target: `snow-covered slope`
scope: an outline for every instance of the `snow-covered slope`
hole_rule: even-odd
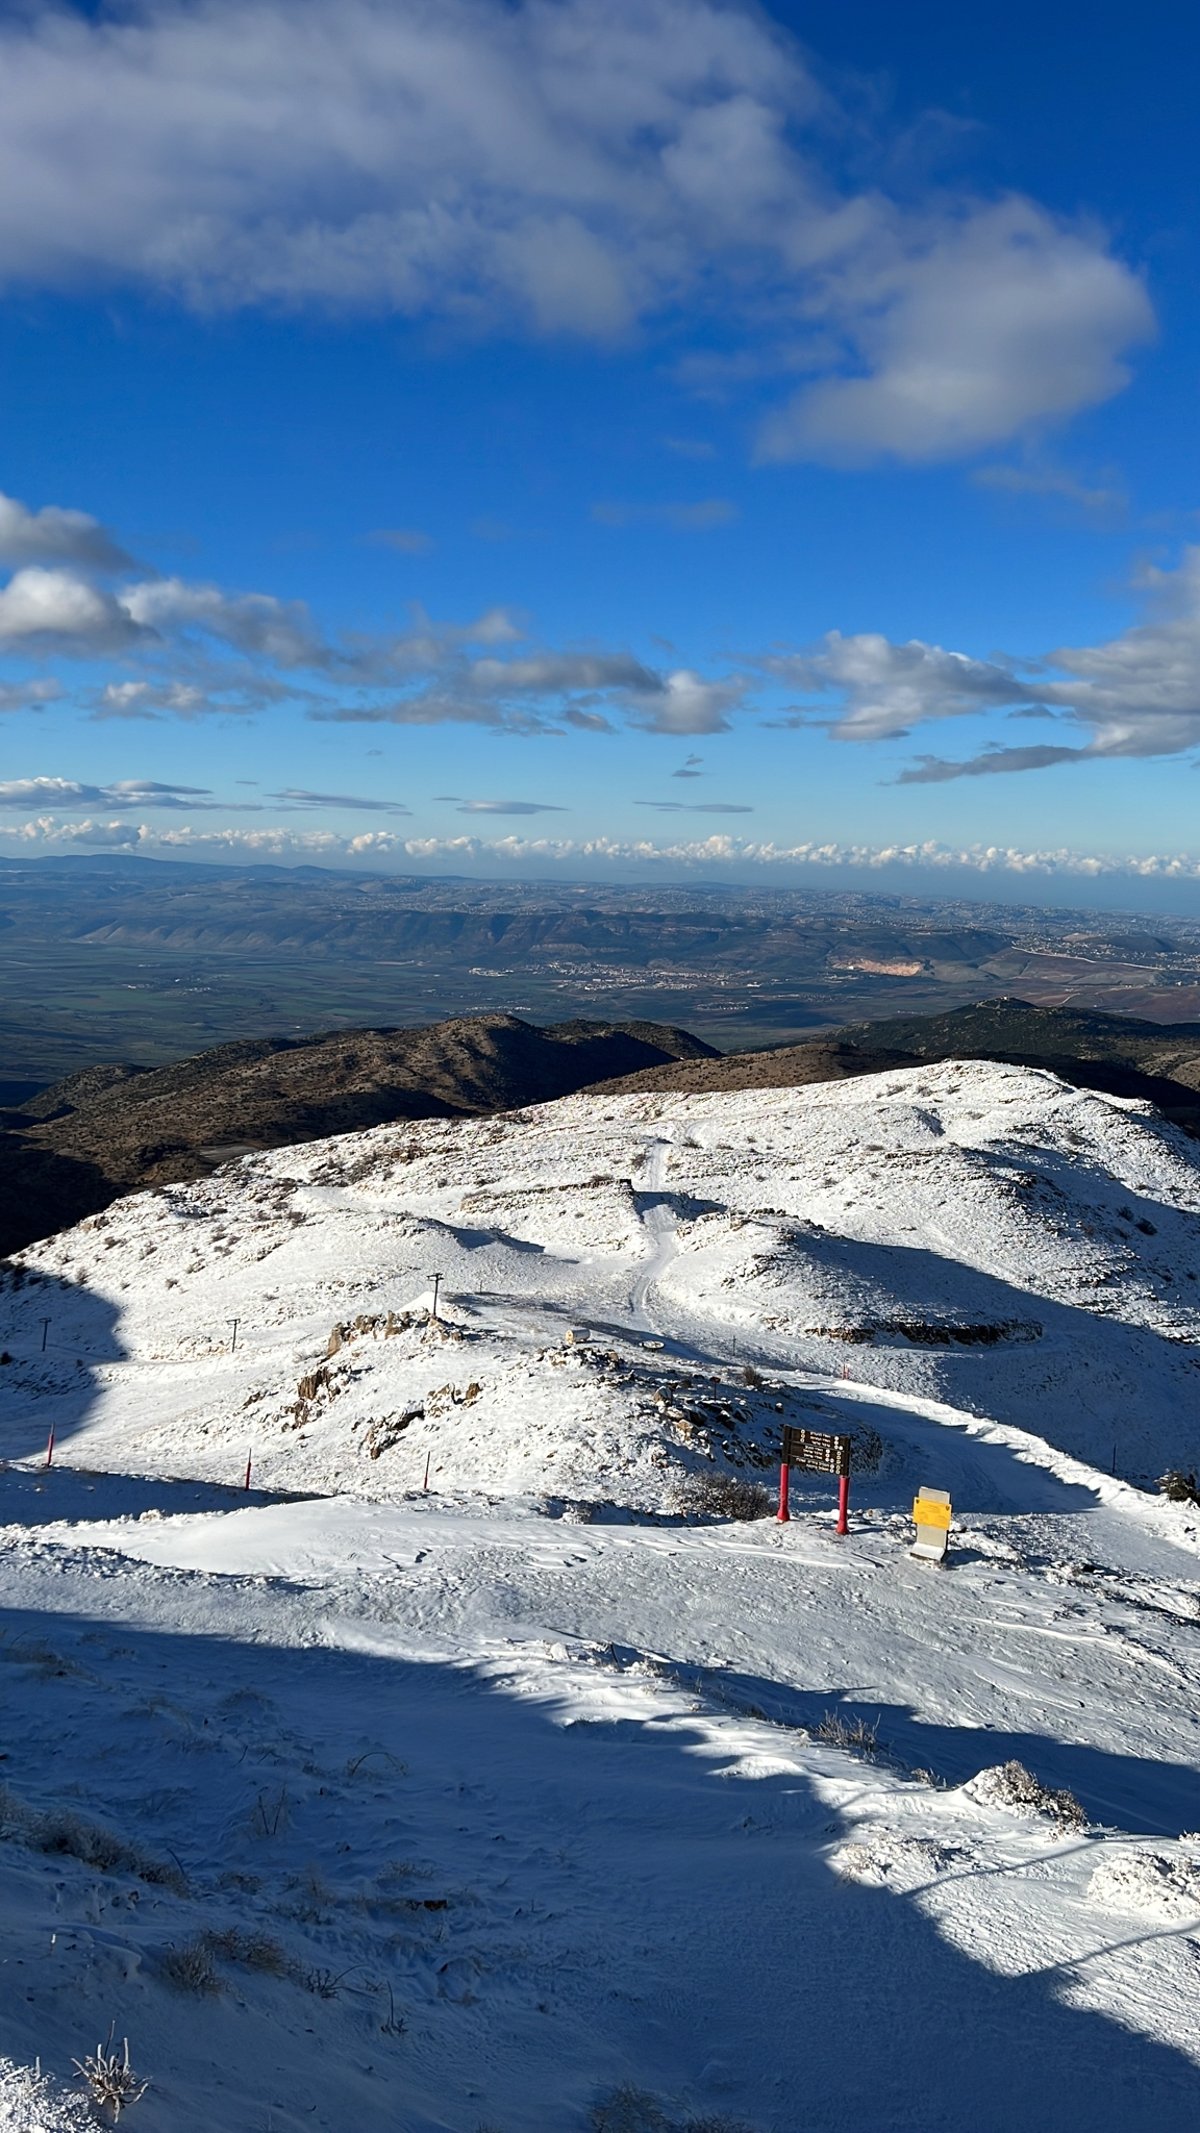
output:
[[[31,1278],[0,1293],[0,1344],[11,1351],[2,1449],[33,1452],[55,1421],[60,1457],[234,1480],[250,1451],[265,1486],[401,1495],[432,1477],[438,1486],[667,1506],[672,1474],[709,1463],[753,1468],[776,1445],[779,1416],[810,1408],[815,1387],[845,1405],[845,1379],[924,1413],[930,1400],[1018,1428],[1105,1469],[1143,1480],[1200,1458],[1200,1174],[1194,1145],[1137,1106],[1079,1091],[1037,1071],[956,1063],[831,1086],[706,1097],[574,1099],[508,1119],[383,1129],[234,1163],[204,1183],[138,1196],[20,1257]],[[440,1278],[440,1325],[428,1323],[433,1277]],[[747,1365],[772,1381],[759,1391],[743,1382]]]
[[[152,2086],[127,2114],[133,2133],[855,2133],[919,2127],[938,2133],[1190,2133],[1200,2109],[1200,1512],[1135,1483],[1197,1459],[1200,1172],[1192,1145],[1143,1111],[1020,1069],[956,1063],[826,1087],[701,1097],[576,1098],[520,1117],[369,1132],[233,1164],[203,1184],[140,1197],[24,1256],[0,1289],[0,1609],[0,2125],[46,2133],[77,2123],[72,2067],[112,2031]],[[855,1433],[851,1535],[836,1538],[828,1484],[795,1482],[792,1525],[697,1517],[689,1476],[767,1480],[786,1418]],[[925,1481],[954,1496],[951,1567],[938,1573],[908,1555],[910,1494]]]

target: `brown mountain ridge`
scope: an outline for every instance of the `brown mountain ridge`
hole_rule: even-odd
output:
[[[124,1062],[89,1068],[39,1093],[24,1105],[0,1114],[0,1255],[102,1209],[124,1192],[192,1178],[239,1154],[363,1129],[399,1119],[490,1114],[564,1096],[599,1081],[673,1060],[712,1057],[712,1048],[685,1031],[647,1022],[575,1021],[540,1029],[509,1013],[454,1019],[415,1029],[350,1029],[302,1039],[261,1039],[226,1044],[160,1068],[142,1069]]]

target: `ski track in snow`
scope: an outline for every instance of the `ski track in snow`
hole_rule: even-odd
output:
[[[0,1472],[0,2130],[55,2133],[89,2122],[71,2066],[114,2026],[151,2088],[128,2115],[133,2132],[585,2133],[604,2091],[634,2085],[620,2133],[721,2123],[767,2133],[898,2128],[1190,2133],[1200,2107],[1200,1547],[1197,1513],[1134,1484],[1200,1452],[1193,1356],[1200,1331],[1200,1175],[1194,1147],[1143,1111],[1028,1071],[957,1063],[837,1087],[730,1098],[573,1100],[509,1119],[390,1128],[236,1163],[196,1187],[140,1197],[27,1254],[0,1293],[4,1470]],[[786,1417],[858,1432],[851,1537],[837,1541],[828,1484],[794,1476],[792,1525],[687,1521],[672,1508],[680,1475],[765,1475]],[[951,1488],[952,1567],[939,1573],[909,1557],[909,1498],[923,1479]],[[988,1773],[1015,1761],[1081,1806],[1065,1820]],[[426,1322],[431,1273],[441,1272],[443,1326]],[[252,1443],[257,1487],[232,1489]]]

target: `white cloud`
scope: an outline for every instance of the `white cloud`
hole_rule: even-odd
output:
[[[204,689],[185,683],[155,683],[133,680],[104,685],[97,706],[97,716],[104,718],[155,718],[163,711],[189,718],[212,707]],[[220,708],[229,709],[229,704],[222,704]]]
[[[66,570],[31,566],[18,570],[0,591],[0,643],[27,650],[45,646],[102,652],[121,649],[135,640],[139,633],[137,624],[112,595]]]
[[[659,678],[654,690],[630,690],[627,707],[633,722],[645,731],[680,736],[710,734],[729,730],[729,713],[743,705],[748,689],[743,679],[706,680],[691,670],[679,669]]]
[[[99,521],[82,511],[49,506],[34,512],[20,502],[0,492],[0,566],[16,567],[28,564],[62,563],[111,572],[129,568],[131,559]]]
[[[765,459],[814,458],[852,462],[887,456],[911,463],[967,456],[1109,398],[1128,382],[1127,350],[1153,335],[1153,313],[1141,281],[1106,251],[1096,231],[1065,223],[1027,200],[1014,198],[899,228],[891,216],[869,244],[836,267],[812,309],[839,321],[846,338],[848,374],[807,384],[762,426],[759,455]]]
[[[837,693],[840,707],[827,718],[819,712],[799,714],[795,723],[826,724],[837,739],[869,742],[904,736],[920,722],[1039,702],[1035,691],[1007,667],[915,640],[899,645],[876,633],[843,634],[832,630],[814,655],[776,658],[766,662],[769,673],[808,692]]]
[[[9,832],[26,848],[86,844],[201,858],[289,858],[422,865],[540,871],[543,867],[581,869],[585,874],[609,867],[664,870],[673,873],[753,870],[777,875],[905,872],[909,874],[1007,876],[1040,880],[1144,880],[1200,882],[1200,853],[1111,854],[1086,852],[1064,846],[1029,849],[998,845],[955,846],[933,841],[877,845],[808,841],[793,845],[748,841],[725,834],[661,844],[641,839],[438,836],[406,836],[395,830],[372,830],[349,835],[283,826],[162,829],[143,823],[93,818],[66,823],[44,814]]]
[[[824,725],[839,739],[874,741],[900,738],[922,723],[1001,709],[1022,717],[1042,710],[1078,729],[1079,742],[1010,748],[992,746],[960,762],[926,754],[902,774],[901,783],[925,783],[1034,770],[1101,759],[1170,757],[1200,748],[1200,547],[1190,547],[1175,571],[1148,570],[1141,580],[1147,618],[1100,645],[1058,648],[1034,668],[977,660],[918,641],[897,645],[880,635],[828,636],[814,653],[764,661],[767,670],[813,696],[841,699],[827,715],[820,705],[799,710],[783,723]]]
[[[845,177],[848,143],[871,159],[861,125],[818,89],[798,43],[761,9],[710,0],[321,0],[135,0],[120,10],[83,11],[31,1],[0,21],[0,279],[54,290],[139,285],[205,309],[258,305],[434,315],[462,326],[611,340],[653,320],[715,319],[727,341],[726,369],[762,349],[765,311],[779,347],[801,347],[816,379],[763,432],[768,456],[939,458],[984,446],[1103,399],[1125,382],[1124,352],[1149,332],[1147,298],[1096,228],[1052,216],[1031,200],[903,199]],[[886,171],[888,141],[878,141],[874,167]]]
[[[136,627],[159,636],[197,632],[211,636],[240,652],[286,668],[323,668],[336,662],[302,602],[285,602],[270,595],[256,593],[228,595],[212,584],[192,583],[173,577],[130,585],[119,595],[122,609]]]
[[[564,725],[595,732],[613,732],[612,713],[647,732],[686,735],[728,731],[730,713],[744,705],[749,685],[741,676],[708,680],[689,670],[662,672],[629,653],[542,650],[505,657],[461,658],[454,633],[433,634],[404,641],[403,660],[413,662],[413,692],[384,701],[368,696],[315,708],[309,715],[321,722],[426,725],[464,723],[516,734],[536,735],[561,731]],[[432,671],[419,673],[421,662]]]

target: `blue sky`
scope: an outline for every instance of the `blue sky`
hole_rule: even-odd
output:
[[[0,851],[111,850],[471,873],[978,886],[981,893],[1196,905],[1200,868],[1193,770],[1200,747],[1200,273],[1192,106],[1200,33],[1194,7],[786,5],[764,10],[700,0],[208,0],[208,4],[57,8],[0,5]]]

